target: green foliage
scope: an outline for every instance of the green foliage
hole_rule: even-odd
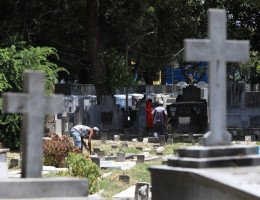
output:
[[[256,51],[251,51],[250,53],[250,57],[249,61],[244,63],[240,63],[238,67],[240,76],[240,79],[246,82],[254,84],[259,83],[260,83],[260,53]]]
[[[109,95],[114,93],[116,89],[121,88],[125,86],[132,86],[134,83],[133,75],[129,69],[126,69],[125,60],[124,58],[113,49],[112,50],[104,52],[105,62],[107,66],[107,70],[106,77],[104,77],[104,86]]]
[[[65,135],[64,135],[61,137],[60,137],[56,134],[51,134],[51,139],[49,140],[45,140],[43,145],[44,165],[48,165],[58,167],[64,167],[66,166],[65,162],[65,158],[67,157],[70,152],[75,152],[79,153],[81,152],[80,149],[74,147],[74,146],[70,140],[69,141],[69,136]]]
[[[98,178],[100,175],[100,173],[97,165],[90,160],[89,160],[85,158],[81,154],[69,153],[68,157],[66,157],[66,163],[69,169],[69,172],[71,176],[81,177],[88,178],[89,182],[89,190],[90,194],[92,194],[98,191],[97,182]]]
[[[45,72],[45,92],[48,94],[52,93],[55,81],[58,76],[58,72],[67,70],[59,67],[54,63],[49,60],[58,59],[56,50],[54,48],[46,47],[38,47],[26,46],[25,42],[16,42],[16,45],[11,45],[10,47],[0,48],[0,92],[21,92],[23,83],[23,72],[26,70],[39,70]],[[0,138],[5,147],[13,149],[18,149],[20,145],[20,130],[21,118],[17,115],[2,114],[2,105],[0,111],[1,115],[0,116]]]
[[[20,146],[20,133],[21,117],[18,115],[11,115],[3,113],[1,108],[0,111],[0,140],[4,147],[9,148],[13,150],[19,150]],[[2,108],[2,100],[0,100],[0,107]]]

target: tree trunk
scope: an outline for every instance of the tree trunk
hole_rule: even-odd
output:
[[[99,19],[98,12],[98,4],[97,0],[87,0],[87,9],[88,29],[88,39],[90,47],[91,53],[92,73],[93,71],[94,80],[96,88],[97,98],[98,104],[100,104],[100,100],[101,96],[105,91],[102,90],[102,84],[103,74],[105,71],[105,65],[102,60],[103,60],[103,56],[102,47],[100,36],[100,32],[98,20]]]

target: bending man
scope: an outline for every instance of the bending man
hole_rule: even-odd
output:
[[[92,152],[91,149],[92,149],[91,144],[92,137],[93,137],[95,133],[97,136],[99,129],[97,127],[93,127],[93,128],[83,125],[75,125],[71,130],[71,134],[73,138],[75,147],[77,147],[81,149],[82,152],[83,150],[83,146],[85,146],[85,148],[89,150],[90,154]],[[88,137],[88,144],[85,143],[83,139]]]

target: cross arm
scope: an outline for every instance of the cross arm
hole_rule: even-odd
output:
[[[211,57],[212,57],[210,48],[211,43],[209,39],[202,39],[204,40],[196,39],[185,39],[184,42],[184,50],[185,48],[184,56],[184,60],[189,61],[210,61]]]
[[[3,93],[3,112],[14,113],[25,113],[27,110],[27,103],[26,103],[28,99],[28,94],[24,93]]]

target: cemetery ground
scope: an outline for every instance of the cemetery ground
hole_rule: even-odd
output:
[[[159,145],[159,143],[153,143],[143,142],[143,138],[139,138],[138,140],[131,141],[125,141],[121,140],[117,141],[113,140],[107,140],[106,143],[102,143],[101,140],[93,140],[93,150],[96,151],[103,152],[101,156],[98,152],[94,153],[101,157],[104,156],[108,157],[115,158],[118,152],[125,152],[125,163],[130,161],[136,162],[136,155],[144,154],[147,159],[142,163],[138,163],[134,166],[124,170],[120,169],[104,168],[103,167],[99,168],[100,176],[97,181],[97,188],[98,192],[95,194],[98,194],[105,198],[111,199],[115,195],[136,184],[137,183],[148,183],[151,187],[151,176],[148,167],[157,165],[163,165],[169,155],[173,155],[176,149],[193,145],[200,146],[198,139],[196,137],[195,142],[186,141],[187,138],[174,138],[174,143],[172,144]],[[8,158],[9,173],[19,173],[20,169],[20,165],[11,168],[10,163],[11,159],[20,159],[20,152],[10,152],[7,154]],[[66,173],[57,172],[57,170],[49,171],[42,176],[45,177],[57,177],[67,175]],[[90,155],[86,149],[83,150],[83,156],[89,160]],[[123,175],[126,175],[130,177],[128,180],[118,178]],[[127,142],[127,148],[121,145],[126,142]],[[254,142],[254,144],[260,145],[260,142]]]
[[[122,169],[103,168],[99,168],[100,177],[98,179],[98,193],[103,197],[107,198],[111,198],[115,195],[132,186],[139,182],[151,183],[150,171],[147,169],[151,166],[158,165],[162,165],[165,160],[165,156],[173,154],[174,150],[182,147],[191,146],[193,143],[181,141],[177,141],[172,144],[166,144],[163,146],[159,146],[159,143],[149,143],[143,142],[143,138],[141,138],[137,141],[127,141],[128,147],[122,147],[122,143],[126,141],[121,141],[107,140],[106,143],[103,143],[99,140],[92,140],[92,147],[94,151],[98,148],[99,152],[104,152],[104,155],[110,157],[116,157],[117,152],[125,152],[125,163],[130,161],[136,162],[137,158],[133,155],[138,155],[142,154],[146,155],[144,163],[136,163],[136,165],[131,168],[122,170]],[[10,165],[11,159],[16,159],[20,160],[20,156],[21,156],[19,152],[8,152],[7,156],[8,158],[9,174],[20,174],[20,165],[11,168]],[[43,177],[57,177],[66,175],[68,174],[55,170],[43,174]],[[126,175],[130,177],[129,181],[119,180],[119,176]],[[90,155],[85,148],[83,151],[83,156],[89,160]]]

